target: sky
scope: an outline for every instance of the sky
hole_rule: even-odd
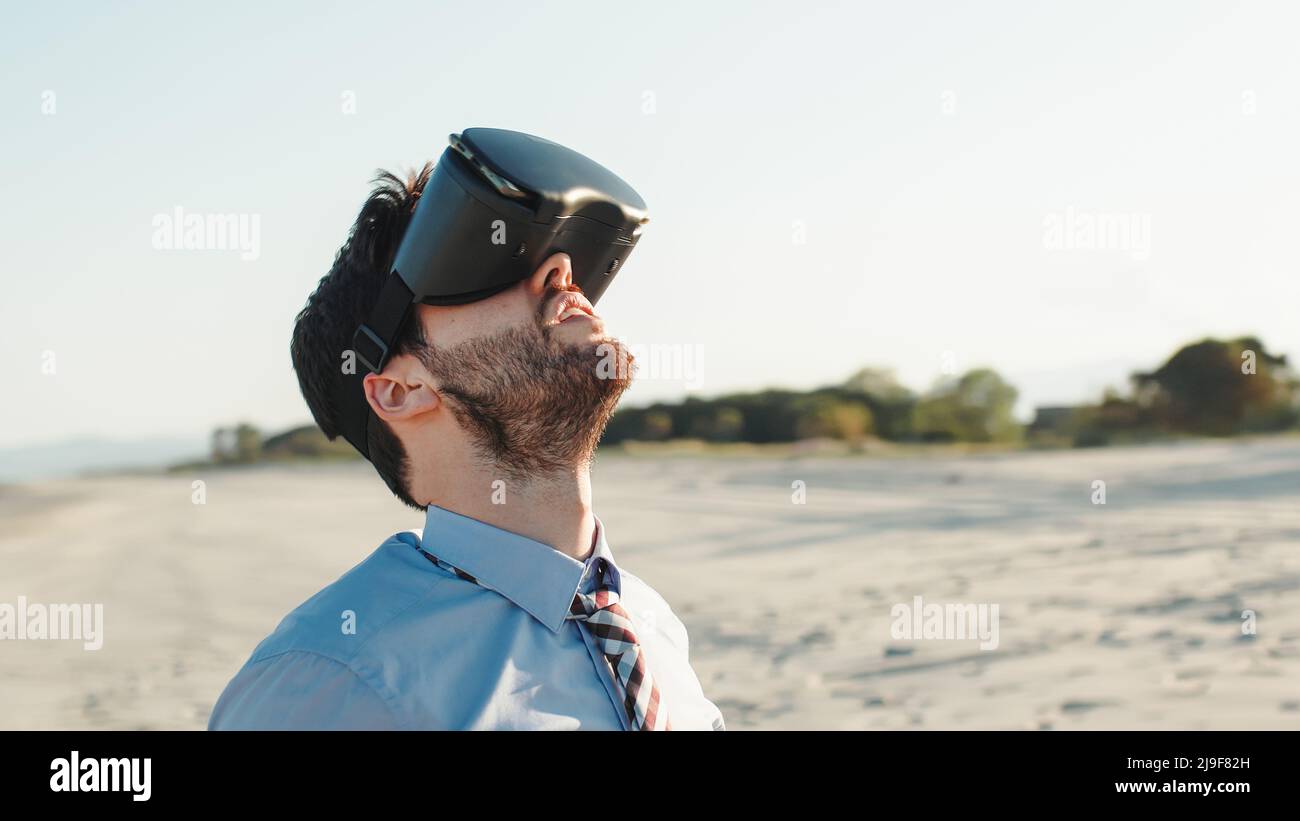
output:
[[[439,156],[450,133],[483,125],[535,133],[579,150],[626,178],[649,203],[650,220],[638,248],[598,307],[610,330],[634,346],[657,346],[693,366],[651,373],[628,392],[625,404],[774,386],[805,388],[838,382],[862,366],[888,367],[919,391],[950,371],[990,365],[1021,389],[1020,414],[1038,405],[1085,402],[1199,337],[1258,334],[1271,349],[1300,358],[1300,91],[1299,6],[1293,3],[972,3],[502,2],[454,3],[23,4],[10,10],[0,34],[0,232],[5,259],[0,317],[0,449],[80,438],[190,437],[245,419],[269,431],[309,421],[287,353],[293,318],[343,242],[378,168],[403,170]],[[168,249],[165,217],[184,214],[240,216],[258,231],[224,249]]]

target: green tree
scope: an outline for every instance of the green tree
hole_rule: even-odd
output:
[[[715,406],[710,402],[707,408],[692,418],[688,428],[692,437],[719,442],[739,441],[743,433],[745,420],[743,412],[738,408],[726,405]]]
[[[895,441],[913,438],[914,433],[912,425],[917,398],[913,392],[898,382],[893,370],[867,367],[861,369],[848,378],[840,387],[848,394],[860,396],[869,410],[873,432],[882,438]]]
[[[1250,431],[1278,430],[1295,425],[1297,417],[1297,380],[1284,355],[1270,354],[1256,337],[1243,337],[1227,341],[1207,339],[1182,347],[1169,360],[1152,372],[1133,374],[1137,403],[1148,412],[1160,427],[1174,431],[1221,436]]]
[[[1014,419],[1013,410],[1019,392],[991,369],[975,369],[957,379],[942,383],[918,402],[914,414],[914,429],[923,439],[972,442],[1004,442],[1017,440],[1021,435],[1021,425]]]
[[[898,382],[894,371],[890,369],[866,367],[857,371],[844,382],[842,387],[886,401],[898,401],[913,398],[912,392]]]
[[[872,432],[872,413],[865,404],[838,400],[825,395],[810,397],[799,403],[795,425],[795,435],[796,439],[827,438],[851,441],[859,441]]]
[[[642,419],[641,434],[638,438],[654,441],[669,439],[673,434],[673,424],[671,414],[665,410],[654,409],[646,413]]]
[[[239,463],[251,463],[257,461],[261,455],[262,435],[256,427],[246,423],[241,423],[234,429],[234,447],[233,460]]]
[[[233,451],[232,434],[229,428],[218,427],[213,430],[211,441],[211,460],[215,463],[222,463],[229,460]]]

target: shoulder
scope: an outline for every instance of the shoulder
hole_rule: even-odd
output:
[[[376,639],[382,637],[388,627],[404,613],[454,585],[454,581],[425,559],[418,549],[419,537],[413,530],[393,535],[361,562],[288,613],[271,633],[257,645],[247,663],[253,664],[287,652],[305,652],[325,657],[350,666],[364,655]]]
[[[445,596],[464,595],[466,584],[440,570],[418,551],[419,534],[411,530],[392,535],[364,560],[289,612],[271,633],[261,641],[221,695],[211,714],[209,729],[343,728],[400,728],[404,723],[399,710],[401,695],[383,673],[392,644],[388,635],[402,632],[403,619],[414,611],[425,612]]]

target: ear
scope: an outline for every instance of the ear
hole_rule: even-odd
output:
[[[408,353],[392,358],[381,373],[368,373],[363,380],[365,395],[370,408],[381,419],[389,423],[410,420],[420,415],[439,409],[442,400],[432,383],[430,375],[417,358]]]

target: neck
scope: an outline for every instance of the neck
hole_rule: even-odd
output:
[[[432,503],[451,511],[543,543],[579,561],[585,561],[594,548],[595,521],[592,511],[589,465],[584,465],[555,474],[521,480],[504,479],[501,472],[475,465],[456,472],[453,481],[447,482],[434,497]]]

